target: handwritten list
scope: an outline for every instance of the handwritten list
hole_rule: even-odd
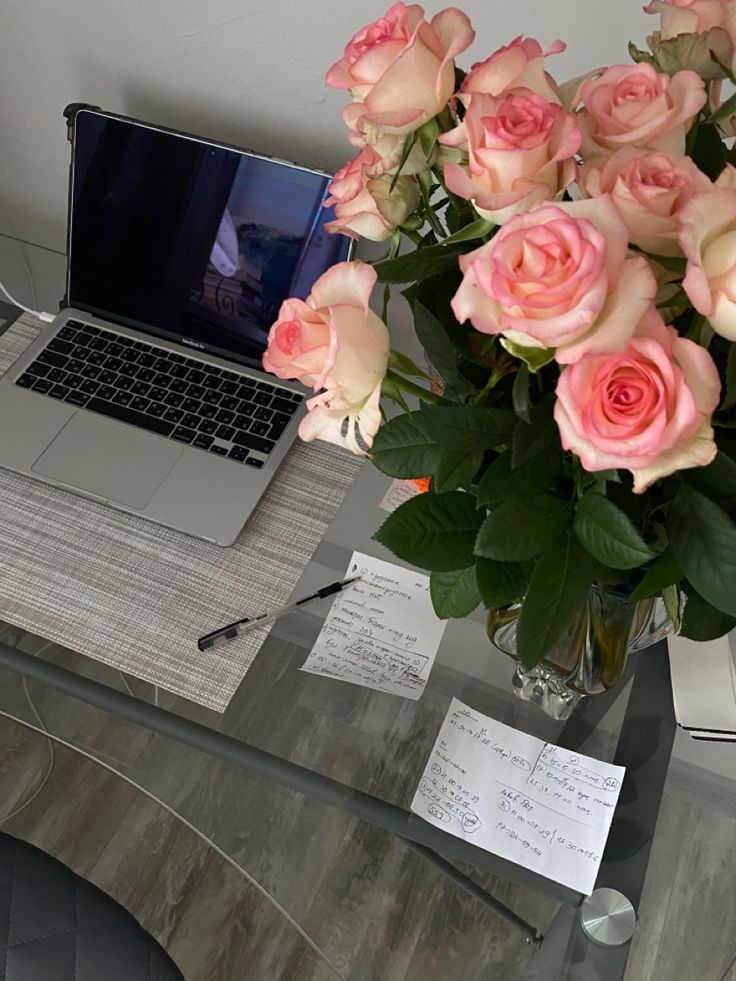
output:
[[[520,864],[587,895],[592,892],[625,772],[623,768],[571,752],[504,725],[453,699],[412,803],[412,810],[429,822],[488,851]]]
[[[338,594],[302,670],[413,699],[419,698],[425,688],[445,626],[434,614],[429,593],[429,577],[355,551],[345,577],[360,576],[360,581]]]

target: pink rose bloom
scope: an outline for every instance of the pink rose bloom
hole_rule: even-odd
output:
[[[412,176],[399,175],[392,192],[390,189],[393,179],[390,175],[381,175],[383,160],[372,147],[365,147],[356,157],[336,173],[328,188],[331,195],[325,202],[325,206],[335,206],[335,219],[323,225],[328,232],[345,234],[355,238],[364,238],[374,241],[385,241],[419,207],[420,193],[416,180]]]
[[[472,202],[481,216],[494,223],[502,223],[517,213],[527,211],[542,201],[561,196],[564,190],[576,177],[577,169],[574,157],[580,146],[581,138],[574,117],[560,106],[528,90],[519,89],[500,97],[477,93],[473,95],[463,120],[455,129],[439,137],[439,143],[468,152],[468,164],[448,163],[444,168],[445,182],[450,191]]]
[[[734,187],[732,169],[728,168],[710,192],[696,195],[682,213],[679,239],[682,250],[688,260],[686,274],[682,284],[695,309],[705,316],[717,333],[731,341],[736,341],[736,191]]]
[[[660,34],[662,40],[668,40],[682,34],[697,34],[704,33],[716,27],[724,27],[733,8],[733,0],[652,0],[644,9],[647,14],[661,14],[661,25]]]
[[[514,344],[530,348],[554,348],[556,361],[563,364],[573,363],[588,353],[610,353],[625,349],[642,314],[651,303],[657,284],[644,257],[627,258],[628,231],[609,195],[596,199],[545,205],[511,219],[488,243],[459,259],[464,278],[451,304],[459,323],[468,319],[479,332],[502,335]]]
[[[299,434],[306,442],[317,438],[346,447],[355,453],[364,455],[381,423],[379,404],[381,385],[386,372],[389,354],[389,338],[387,326],[367,305],[377,276],[373,268],[362,262],[343,262],[332,267],[316,281],[307,300],[289,299],[282,304],[277,321],[271,328],[263,363],[265,369],[280,378],[298,380],[320,393],[306,403],[310,413],[300,423]]]
[[[344,56],[329,69],[325,81],[331,87],[350,90],[354,104],[347,107],[346,120],[351,129],[362,129],[368,124],[381,130],[402,134],[413,132],[442,110],[454,92],[454,58],[471,44],[475,35],[469,20],[463,12],[453,7],[442,10],[428,22],[424,19],[424,9],[418,4],[406,5],[400,0],[378,20],[359,31],[346,46]]]
[[[642,493],[657,480],[678,470],[708,465],[717,453],[710,420],[720,398],[720,381],[717,369],[708,351],[692,341],[680,337],[675,329],[664,324],[654,308],[650,309],[637,326],[635,335],[626,349],[615,355],[588,355],[562,372],[557,387],[557,400],[554,411],[563,447],[578,455],[584,468],[592,472],[613,468],[629,469],[634,477],[634,493]]]
[[[674,256],[682,254],[677,239],[680,212],[696,193],[712,189],[711,182],[688,157],[673,157],[663,152],[631,147],[625,147],[610,156],[594,158],[586,162],[581,169],[579,184],[583,196],[594,198],[606,193],[611,196],[628,228],[630,241],[640,248],[655,255]]]
[[[553,79],[544,69],[545,56],[562,52],[566,49],[566,45],[558,39],[546,52],[535,39],[518,36],[509,45],[502,47],[484,61],[474,64],[461,85],[460,93],[462,101],[467,104],[467,97],[477,93],[499,96],[513,89],[521,88],[530,90],[551,102],[560,103],[559,91]]]
[[[626,145],[659,149],[674,155],[684,155],[687,133],[694,118],[706,102],[705,82],[693,71],[678,71],[672,77],[658,72],[649,64],[613,66],[583,84],[580,90],[584,106],[579,115],[579,124],[583,135],[582,154],[587,157],[597,153],[611,153]]]

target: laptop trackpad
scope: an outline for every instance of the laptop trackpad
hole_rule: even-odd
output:
[[[88,412],[78,412],[73,416],[31,468],[35,472],[101,498],[139,509],[144,508],[182,453],[182,447],[136,429]]]

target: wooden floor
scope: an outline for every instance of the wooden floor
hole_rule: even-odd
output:
[[[119,900],[165,945],[189,981],[367,981],[518,981],[530,954],[523,938],[451,883],[399,841],[348,816],[256,778],[223,773],[223,765],[182,749],[176,760],[156,737],[122,726],[71,700],[49,702],[42,688],[28,686],[51,730],[68,734],[132,776],[144,769],[167,800],[176,799],[195,824],[201,821],[236,860],[271,891],[337,968],[335,972],[257,889],[177,819],[116,776],[71,751],[58,747],[51,777],[35,801],[2,827],[55,855]],[[736,797],[731,786],[675,761],[668,782],[626,981],[720,981],[736,949],[736,876],[733,853],[736,840]],[[33,792],[47,768],[49,748],[46,739],[0,718],[0,820]],[[544,929],[556,911],[553,901],[486,875],[475,877],[520,914]],[[31,719],[18,678],[0,674],[0,708]],[[724,981],[736,981],[735,969]]]

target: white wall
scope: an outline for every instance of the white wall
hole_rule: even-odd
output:
[[[68,149],[61,112],[66,103],[85,100],[116,111],[333,170],[351,154],[339,113],[346,96],[323,86],[324,71],[340,56],[345,42],[356,30],[385,11],[389,0],[116,0],[3,0],[0,12],[0,232],[61,251],[64,246]],[[631,38],[641,41],[657,20],[642,13],[640,0],[462,0],[460,4],[473,21],[478,37],[470,54],[458,59],[464,68],[520,33],[538,37],[545,45],[558,37],[568,41],[569,51],[550,62],[559,80],[598,65],[627,60],[626,43]],[[428,3],[429,14],[441,9],[442,3]]]

